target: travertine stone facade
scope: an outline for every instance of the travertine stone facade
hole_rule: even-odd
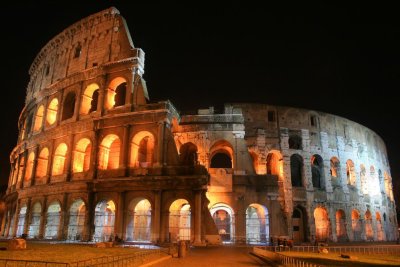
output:
[[[115,8],[110,8],[75,23],[51,40],[39,53],[31,67],[25,107],[20,115],[18,143],[10,157],[12,168],[5,200],[6,211],[2,224],[2,237],[26,235],[30,239],[106,240],[118,237],[126,241],[162,243],[189,239],[197,246],[225,242],[248,243],[268,243],[274,236],[283,236],[299,243],[317,240],[346,241],[376,240],[380,241],[395,240],[397,236],[395,209],[390,172],[384,143],[374,132],[356,123],[334,115],[308,110],[259,104],[226,104],[224,112],[218,114],[212,108],[199,110],[197,115],[180,115],[170,101],[150,103],[145,82],[142,77],[144,72],[144,52],[133,45],[126,23]]]

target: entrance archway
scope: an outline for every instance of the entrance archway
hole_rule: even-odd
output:
[[[342,210],[340,209],[336,211],[336,231],[337,239],[339,242],[343,242],[348,241],[347,233],[346,228],[346,219],[345,212]]]
[[[306,241],[306,236],[307,236],[305,232],[306,228],[305,225],[307,225],[306,220],[307,215],[306,217],[305,209],[303,207],[297,206],[299,207],[294,208],[292,216],[293,237],[293,241],[296,243],[301,243]]]
[[[258,204],[250,204],[246,211],[246,239],[247,243],[254,244],[264,244],[268,243],[269,239],[269,222],[268,211],[266,207],[262,205]]]
[[[96,206],[95,211],[95,230],[93,238],[94,241],[108,241],[113,239],[114,232],[115,214],[115,203],[111,200],[104,200],[99,202]]]
[[[325,208],[319,207],[314,210],[314,215],[316,231],[315,237],[317,241],[327,241],[329,236],[329,221],[327,212]]]
[[[362,230],[360,216],[358,211],[356,210],[352,210],[352,225],[353,237],[353,241],[359,241],[363,240],[361,238]]]
[[[74,201],[70,208],[69,214],[68,235],[68,240],[81,240],[83,239],[85,219],[86,207],[84,202],[80,199]]]
[[[45,235],[44,236],[45,239],[56,239],[58,238],[58,234],[60,223],[61,208],[60,204],[56,201],[53,201],[49,206],[47,210],[46,219]]]
[[[376,220],[377,236],[377,240],[380,241],[384,241],[384,233],[381,217],[379,212],[376,212]]]
[[[372,225],[372,216],[370,211],[368,209],[365,214],[365,231],[366,239],[370,241],[372,241],[374,237],[374,235]]]
[[[218,230],[219,235],[221,236],[221,240],[224,242],[233,242],[235,237],[234,232],[234,215],[233,211],[231,207],[223,203],[218,203],[213,206],[210,210],[210,212],[213,218],[215,224]]]
[[[38,202],[36,202],[33,206],[31,216],[30,223],[28,231],[28,237],[31,238],[38,238],[39,236],[40,223],[41,217],[42,207],[40,203]]]
[[[19,237],[23,234],[25,222],[27,207],[25,204],[24,206],[22,206],[19,213],[18,222],[17,232],[16,236]]]
[[[131,201],[128,210],[128,219],[126,233],[126,241],[136,241],[143,242],[143,241],[147,242],[151,241],[151,203],[146,199],[135,199]]]
[[[183,199],[179,199],[174,201],[171,205],[169,209],[169,238],[170,242],[175,242],[181,240],[190,240],[191,234],[191,209],[190,205],[187,200]]]

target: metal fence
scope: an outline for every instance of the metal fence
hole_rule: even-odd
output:
[[[377,245],[375,246],[331,246],[333,247],[327,246],[320,247],[318,246],[295,246],[291,247],[285,246],[272,246],[258,247],[260,248],[274,252],[282,252],[286,251],[301,252],[312,252],[317,253],[321,248],[325,248],[331,253],[350,253],[371,254],[400,255],[400,245]]]
[[[307,262],[297,259],[290,257],[277,253],[279,261],[279,263],[285,265],[283,266],[300,267],[325,267],[325,265],[321,265]]]
[[[132,267],[139,266],[146,262],[146,260],[153,256],[160,255],[167,255],[169,250],[167,249],[153,249],[155,250],[141,251],[137,252],[123,255],[113,256],[107,256],[85,260],[69,263],[58,262],[38,261],[19,260],[9,259],[0,259],[0,267],[90,267]]]

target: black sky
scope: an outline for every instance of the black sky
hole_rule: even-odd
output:
[[[18,1],[2,5],[1,25],[2,39],[2,103],[0,111],[3,116],[0,146],[0,172],[2,184],[7,182],[9,170],[9,154],[17,140],[17,122],[19,114],[23,107],[29,67],[37,53],[51,38],[82,18],[112,6],[117,7],[126,19],[135,45],[146,51],[145,74],[151,100],[170,99],[180,111],[191,110],[212,105],[219,106],[226,102],[255,102],[308,108],[336,114],[363,124],[377,133],[386,141],[393,178],[396,182],[394,190],[399,194],[400,158],[400,140],[396,129],[399,125],[398,98],[394,95],[400,84],[400,22],[397,7],[375,3],[368,5],[293,4],[286,2],[271,4],[266,1],[165,1],[158,3],[147,1],[28,1],[24,4]]]

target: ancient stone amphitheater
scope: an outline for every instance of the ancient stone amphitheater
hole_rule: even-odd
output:
[[[134,47],[125,21],[116,8],[110,8],[81,20],[64,30],[45,45],[35,59],[29,71],[30,81],[27,87],[26,104],[20,115],[18,141],[10,156],[12,166],[5,198],[6,209],[1,235],[8,238],[22,235],[32,239],[100,241],[121,238],[126,241],[161,243],[189,240],[197,246],[224,242],[239,243],[267,243],[274,237],[293,239],[296,243],[320,241],[382,241],[395,240],[398,234],[390,171],[384,142],[372,130],[344,118],[316,111],[260,104],[227,104],[220,113],[212,108],[198,110],[196,115],[180,115],[170,101],[150,102],[144,78],[144,51]]]

